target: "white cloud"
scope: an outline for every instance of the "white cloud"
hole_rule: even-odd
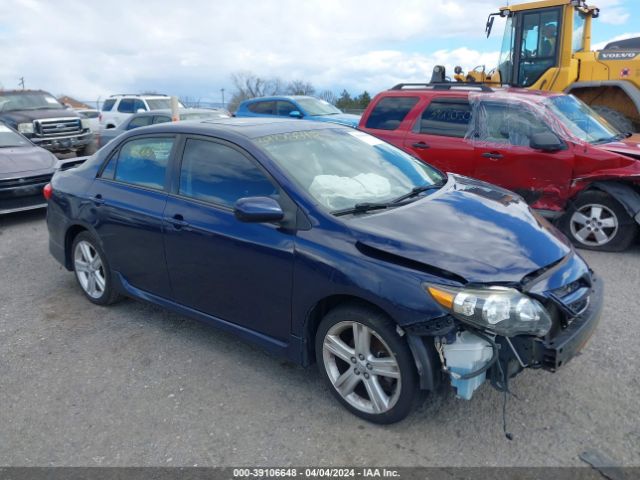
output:
[[[602,50],[609,43],[615,41],[623,40],[629,38],[640,37],[640,32],[633,33],[625,33],[611,38],[605,41],[596,43],[592,45],[592,50]]]
[[[626,23],[630,19],[630,14],[627,9],[621,6],[623,2],[620,0],[601,0],[596,2],[598,7],[601,9],[601,14],[599,20],[600,22],[611,25],[621,25]]]
[[[491,2],[476,0],[399,0],[392,3],[382,0],[344,2],[339,0],[277,0],[254,2],[247,0],[195,0],[185,3],[166,0],[150,2],[117,0],[96,2],[25,0],[3,0],[0,6],[0,46],[4,54],[0,67],[0,81],[6,89],[15,87],[18,77],[24,76],[27,86],[88,99],[123,91],[170,90],[174,93],[218,99],[220,87],[230,88],[229,74],[239,70],[250,70],[262,76],[279,76],[285,80],[300,78],[310,81],[318,88],[343,88],[375,92],[400,81],[427,81],[434,63],[461,64],[466,69],[483,62],[493,66],[495,54],[482,53],[479,47],[485,42],[483,33],[485,16],[496,8]],[[461,38],[475,49],[446,47]]]

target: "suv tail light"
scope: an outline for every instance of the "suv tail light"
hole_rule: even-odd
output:
[[[47,183],[43,188],[43,194],[44,198],[48,201],[51,198],[53,191],[52,187],[50,183]]]

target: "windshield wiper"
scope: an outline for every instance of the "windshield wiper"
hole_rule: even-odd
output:
[[[439,189],[446,183],[446,179],[443,179],[433,184],[423,185],[415,187],[412,190],[405,194],[393,200],[389,203],[396,204],[419,195],[421,193],[431,190],[435,190]]]
[[[402,206],[404,201],[419,195],[420,193],[441,188],[446,182],[446,178],[438,182],[433,184],[417,186],[407,193],[388,202],[374,203],[376,202],[365,202],[356,204],[352,207],[345,209],[331,212],[333,215],[338,216],[356,213],[362,213],[373,210],[378,210]]]
[[[365,202],[361,203],[357,203],[352,207],[344,209],[331,212],[334,216],[339,216],[356,213],[363,213],[368,211],[380,209],[384,209],[399,205],[395,205],[390,202],[382,203]]]

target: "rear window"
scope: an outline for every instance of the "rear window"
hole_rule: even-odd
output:
[[[102,110],[103,111],[111,111],[116,101],[115,99],[108,99],[103,103]]]
[[[118,154],[111,158],[101,174],[102,178],[114,179],[121,182],[153,189],[161,190],[164,188],[166,168],[174,140],[173,138],[166,138],[154,137],[133,140],[123,145]]]
[[[465,137],[471,117],[471,107],[467,101],[450,101],[436,100],[431,102],[422,114],[419,125],[419,132],[425,134],[454,137]]]
[[[394,130],[398,128],[400,124],[411,110],[415,106],[419,99],[418,97],[385,97],[377,103],[367,120],[365,128],[385,130]]]

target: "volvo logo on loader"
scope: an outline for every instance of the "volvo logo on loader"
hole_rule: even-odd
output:
[[[633,52],[610,52],[602,51],[599,55],[599,60],[627,60],[634,59],[640,52],[635,51]]]

